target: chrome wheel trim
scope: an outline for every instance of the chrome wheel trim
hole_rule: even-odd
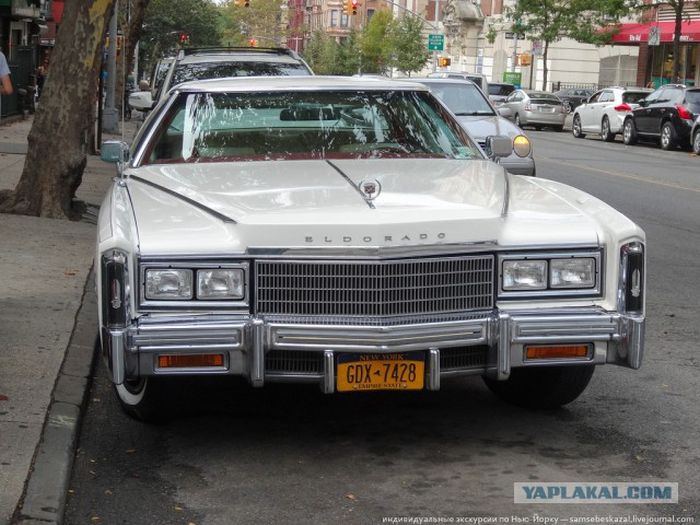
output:
[[[582,131],[581,128],[580,116],[576,115],[573,120],[572,129],[575,136],[579,137]]]
[[[698,155],[700,155],[700,130],[697,130],[694,136],[693,147],[694,152]]]
[[[624,124],[623,131],[623,138],[626,143],[630,141],[631,135],[631,122],[627,120]]]
[[[670,129],[668,125],[664,125],[662,128],[661,135],[661,144],[663,148],[668,148],[670,144],[671,140],[671,133]]]
[[[601,135],[603,139],[605,139],[609,136],[610,132],[610,128],[608,119],[605,117],[602,122],[601,129]]]

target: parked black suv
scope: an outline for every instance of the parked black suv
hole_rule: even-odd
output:
[[[576,89],[572,88],[570,89],[563,89],[554,93],[562,102],[562,104],[566,113],[571,113],[576,108],[588,100],[593,93],[593,91],[589,89]]]
[[[658,141],[664,150],[674,149],[678,146],[685,148],[690,147],[690,134],[695,118],[700,112],[700,88],[688,88],[684,85],[670,84],[661,87],[639,102],[639,107],[631,111],[625,119],[623,126],[623,143],[630,145],[640,140],[649,140]]]

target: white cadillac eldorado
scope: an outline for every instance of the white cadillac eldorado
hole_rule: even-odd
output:
[[[496,161],[512,152],[512,143],[496,136],[489,139],[492,160],[468,137],[451,113],[420,84],[363,78],[303,77],[295,78],[243,78],[181,84],[153,111],[132,144],[105,143],[102,158],[117,161],[119,174],[100,208],[97,245],[97,283],[102,350],[121,405],[129,415],[146,420],[157,416],[163,377],[190,375],[243,375],[255,388],[274,381],[317,382],[325,393],[376,390],[438,390],[444,377],[479,374],[499,397],[524,406],[551,407],[571,402],[585,389],[596,365],[615,364],[637,369],[641,365],[644,338],[645,234],[637,225],[598,199],[569,186],[543,179],[509,174]]]

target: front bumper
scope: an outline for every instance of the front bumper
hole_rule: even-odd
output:
[[[324,392],[331,393],[335,391],[335,365],[338,354],[394,353],[419,350],[426,350],[426,388],[439,390],[441,377],[461,375],[484,374],[502,380],[508,379],[511,369],[519,367],[610,363],[637,369],[641,365],[644,342],[644,318],[605,311],[596,307],[573,310],[489,311],[447,321],[373,326],[326,324],[311,324],[290,319],[259,318],[239,315],[145,316],[124,329],[102,329],[103,352],[114,382],[120,384],[126,379],[158,375],[243,375],[255,386],[262,386],[269,381],[319,382]],[[575,343],[590,344],[591,350],[589,358],[527,361],[524,355],[524,345],[535,344]],[[223,367],[196,369],[158,368],[158,355],[213,353],[224,353]]]
[[[521,117],[521,122],[524,124],[559,125],[564,125],[566,117],[567,115],[558,111],[550,113],[549,112],[529,111],[524,111]]]

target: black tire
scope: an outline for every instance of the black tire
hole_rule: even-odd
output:
[[[662,149],[667,150],[671,150],[676,149],[678,142],[676,131],[672,123],[667,121],[662,125],[660,135],[660,145]]]
[[[500,381],[483,377],[487,387],[498,397],[504,401],[521,407],[539,409],[549,409],[556,408],[574,401],[586,388],[594,372],[595,365],[583,365],[581,366],[561,366],[513,369],[508,380]]]
[[[700,129],[699,129],[695,131],[692,142],[692,148],[693,152],[697,155],[700,155]]]
[[[607,142],[611,142],[615,139],[615,134],[611,133],[609,120],[607,116],[604,116],[601,123],[601,139]]]
[[[586,135],[582,131],[580,117],[578,114],[575,114],[573,118],[572,127],[572,133],[575,138],[584,138]]]
[[[623,143],[626,145],[633,145],[637,143],[637,136],[636,127],[634,122],[630,117],[624,121],[623,126]]]
[[[142,378],[137,381],[126,381],[121,385],[113,385],[113,390],[122,409],[129,417],[140,421],[152,423],[161,422],[165,419],[164,409],[166,405],[166,398],[164,386],[160,378],[148,377],[150,378]]]
[[[514,117],[514,122],[516,126],[522,129],[522,127],[519,114],[516,113]]]

